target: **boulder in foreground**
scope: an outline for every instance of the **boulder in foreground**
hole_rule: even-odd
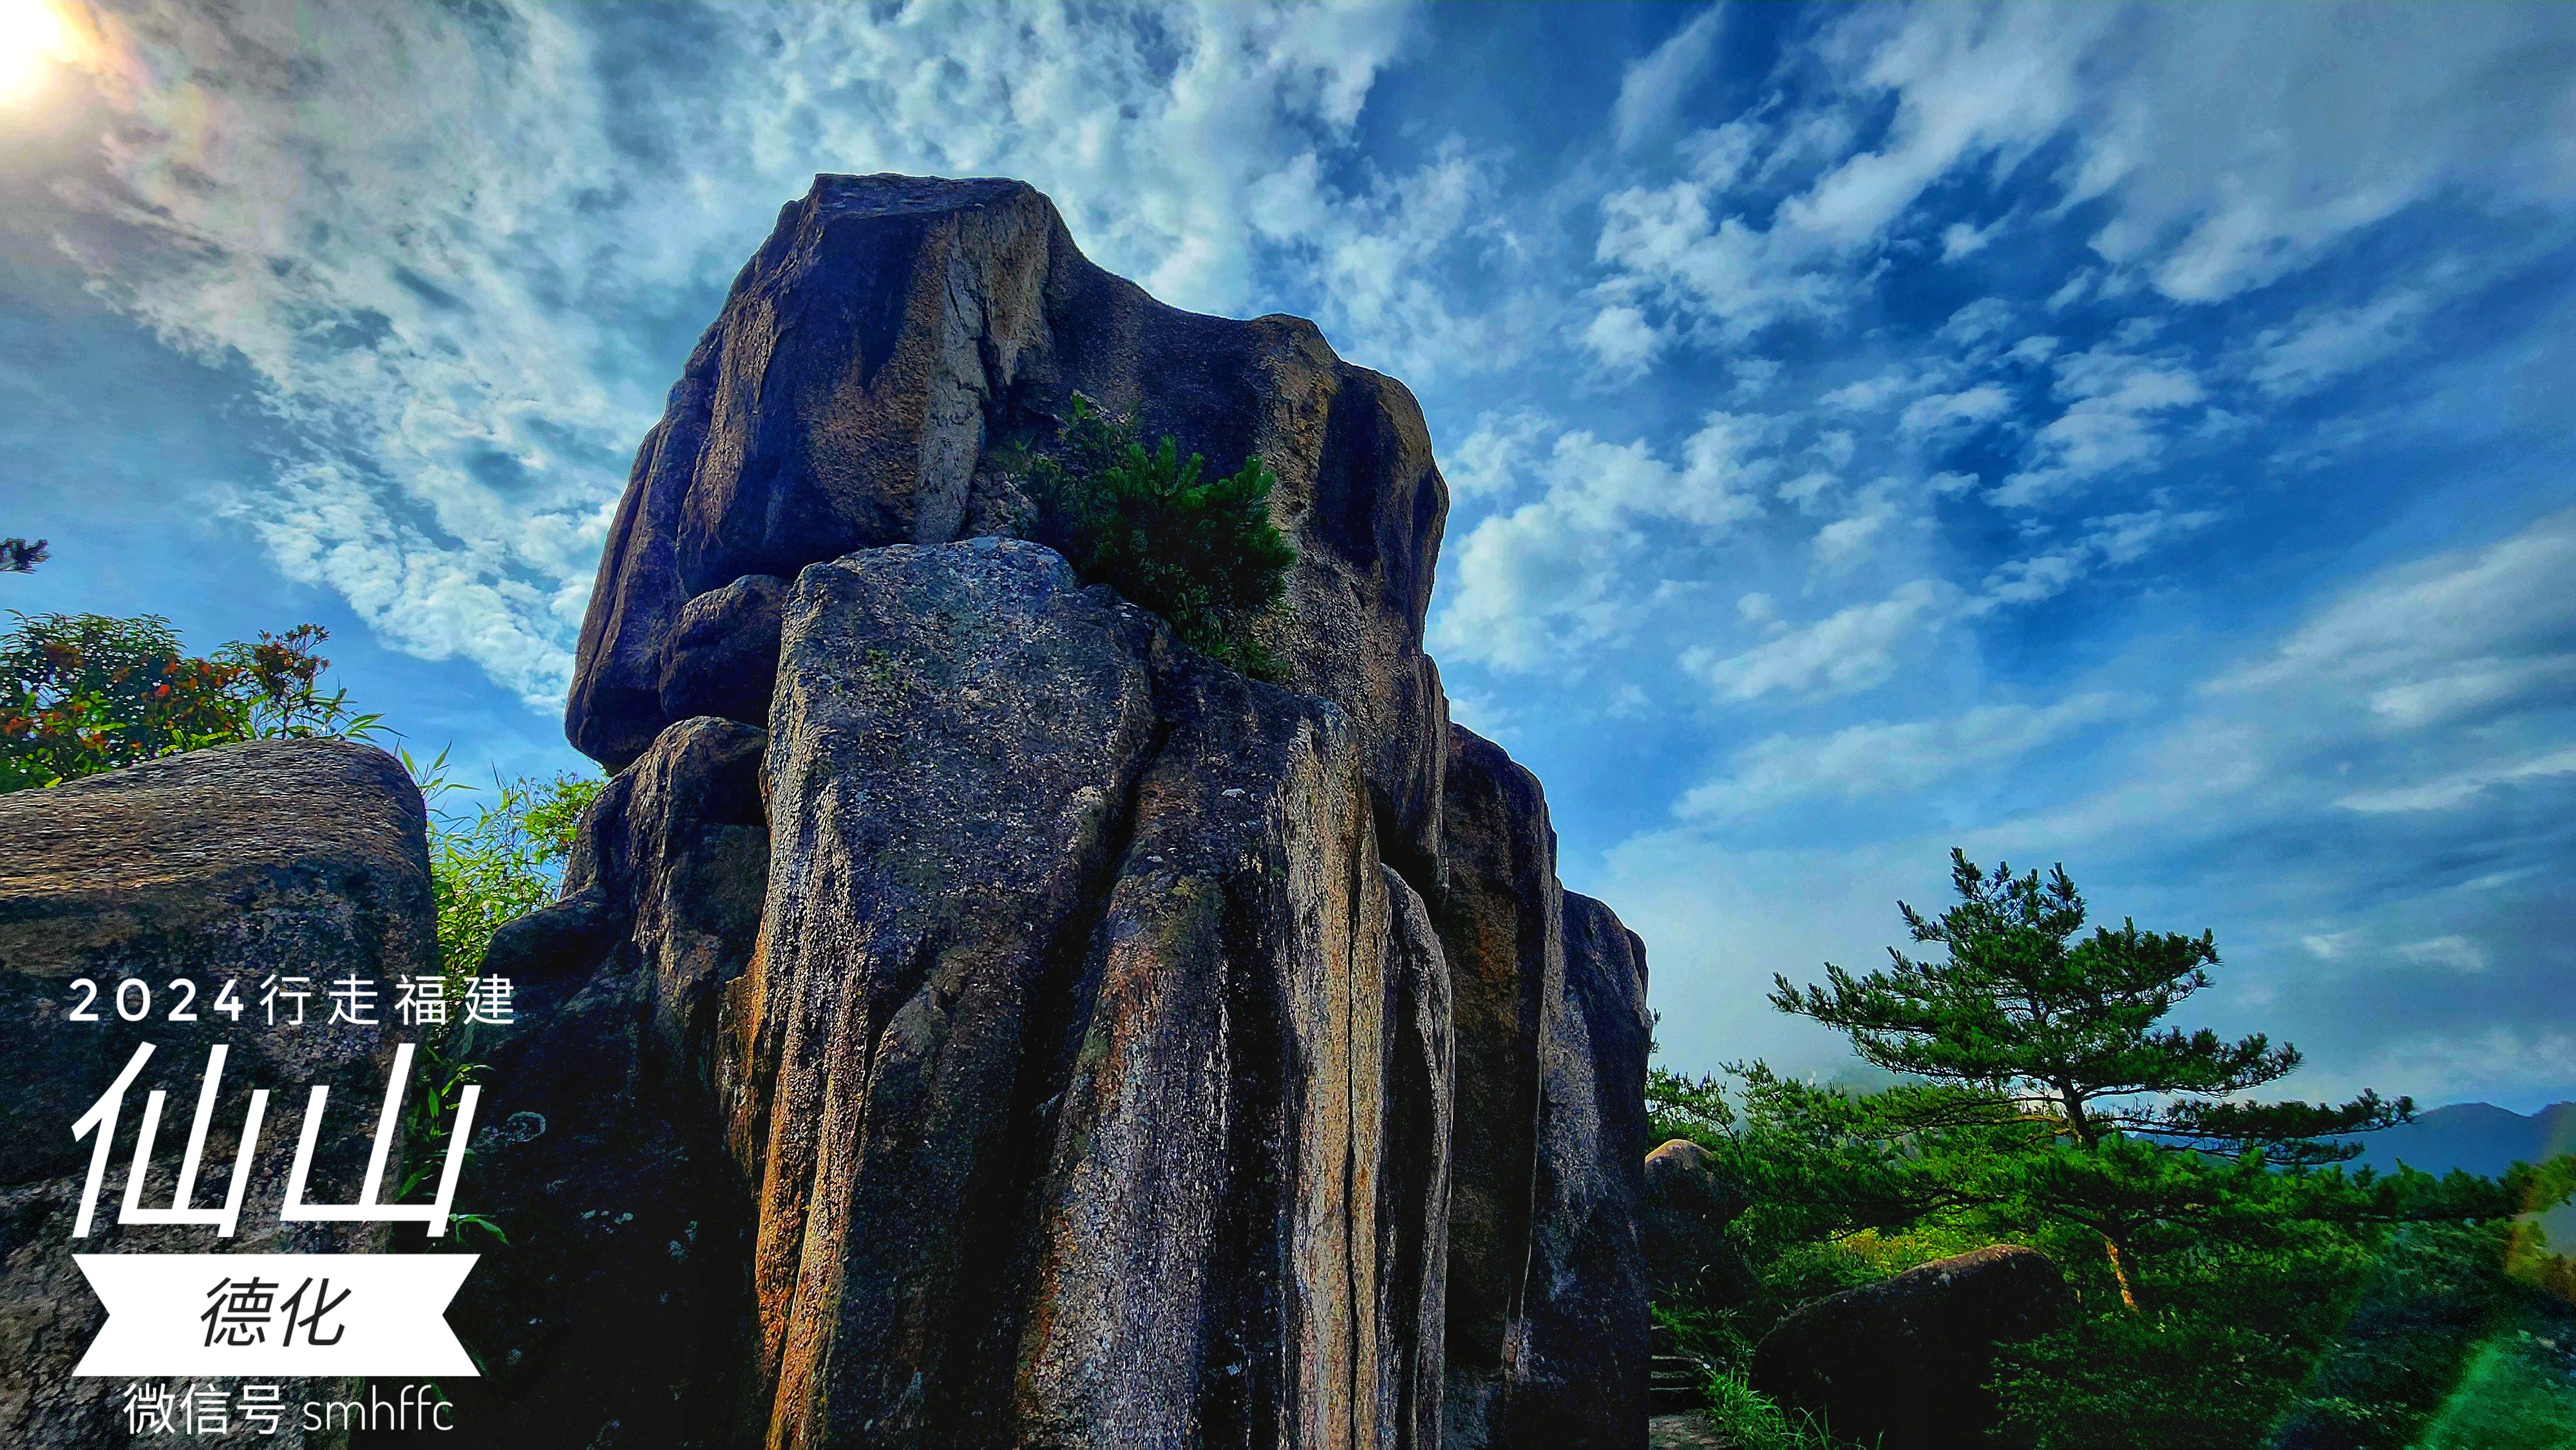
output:
[[[333,740],[252,741],[183,754],[47,788],[0,795],[0,1233],[0,1443],[36,1450],[128,1444],[122,1381],[70,1376],[105,1316],[71,1257],[73,1252],[345,1253],[385,1247],[383,1226],[278,1220],[305,1086],[329,1085],[334,1125],[315,1163],[311,1202],[352,1202],[371,1139],[339,1105],[380,1102],[390,1067],[391,1027],[330,1021],[327,982],[352,974],[375,981],[389,1003],[398,976],[435,976],[439,969],[422,797],[397,759],[372,746]],[[170,1093],[155,1163],[174,1162],[214,1045],[228,1048],[197,1201],[210,1202],[226,1187],[252,1090],[270,1089],[273,1101],[234,1238],[203,1228],[116,1223],[146,1091]],[[146,1041],[155,1048],[126,1099],[90,1237],[71,1239],[90,1150],[70,1128]],[[300,1027],[266,1024],[259,986],[270,975],[309,977],[312,1009]],[[135,1023],[108,1009],[128,978],[149,986],[156,1006]],[[66,1021],[77,977],[98,983],[97,1022]],[[195,983],[194,1022],[172,1022],[178,978]],[[287,1380],[287,1401],[328,1397],[331,1385]],[[227,983],[247,1010],[232,1018],[211,1010]],[[157,1172],[144,1202],[167,1205],[172,1182]]]
[[[2071,1306],[2071,1293],[2058,1267],[2039,1251],[2016,1245],[1996,1245],[1919,1266],[1885,1281],[1827,1297],[1804,1307],[1777,1326],[1757,1347],[1751,1380],[1753,1387],[1783,1404],[1821,1416],[1837,1439],[1880,1444],[1884,1450],[1970,1450],[1984,1445],[1999,1413],[1995,1398],[1985,1387],[1999,1345],[2037,1337],[2056,1327]]]

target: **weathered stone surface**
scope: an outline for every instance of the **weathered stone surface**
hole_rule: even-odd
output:
[[[692,599],[681,609],[664,647],[658,681],[658,702],[662,716],[677,721],[704,714],[765,728],[775,681],[786,580],[754,573]]]
[[[757,776],[767,732],[705,716],[675,723],[587,814],[559,903],[498,934],[482,970],[518,969],[519,1020],[504,1029],[472,1028],[461,1053],[487,1063],[485,1105],[458,1201],[508,1232],[509,1247],[488,1254],[448,1315],[487,1373],[450,1391],[479,1445],[714,1446],[744,1443],[746,1346],[752,1341],[747,1197],[722,1144],[716,1044],[722,987],[746,968],[765,894],[768,851]]]
[[[1649,1450],[1733,1450],[1732,1442],[1719,1437],[1703,1412],[1691,1411],[1686,1413],[1658,1414],[1649,1420],[1646,1444]]]
[[[932,1443],[968,1409],[993,1402],[989,1358],[971,1347],[993,1324],[963,1313],[969,1276],[989,1271],[1044,1151],[1043,1093],[1029,1062],[1042,1015],[1080,964],[1091,902],[1103,892],[1131,795],[1160,731],[1149,664],[1153,625],[1104,590],[1086,590],[1051,552],[988,540],[953,550],[878,550],[807,571],[790,597],[768,781],[776,843],[761,955],[746,983],[733,1142],[759,1192],[756,1270],[769,1443],[782,1446]],[[970,552],[990,567],[954,568]]]
[[[129,1444],[118,1381],[70,1377],[103,1319],[72,1252],[348,1252],[385,1246],[378,1226],[278,1221],[306,1085],[334,1089],[309,1200],[352,1202],[391,1065],[388,1028],[330,1022],[325,984],[350,973],[378,982],[389,1001],[396,977],[435,975],[438,965],[421,796],[397,761],[371,746],[328,741],[275,741],[213,748],[62,785],[0,796],[0,872],[0,1442],[26,1447],[111,1447]],[[195,1203],[222,1202],[253,1088],[274,1095],[235,1237],[208,1227],[120,1226],[115,1222],[147,1092],[170,1092],[144,1203],[171,1204],[177,1144],[187,1135],[210,1046],[228,1051]],[[128,1094],[90,1237],[71,1239],[90,1148],[68,1131],[145,1041],[156,1049]],[[278,1026],[268,1025],[259,985],[270,975],[311,977],[314,1010],[299,1027],[282,999]],[[125,1022],[113,1008],[121,980],[148,984],[154,1007],[144,1021]],[[99,984],[98,1022],[66,1021],[76,977]],[[198,983],[194,1022],[172,1022],[181,977]],[[226,983],[245,1010],[237,1019],[211,1010]],[[334,1386],[298,1380],[287,1398],[325,1397]],[[294,1425],[276,1443],[325,1444]]]
[[[1757,1348],[1751,1378],[1754,1387],[1780,1401],[1824,1416],[1838,1439],[1880,1443],[1889,1450],[1962,1450],[1983,1445],[1998,1415],[1995,1399],[1984,1387],[1998,1345],[2035,1337],[2057,1326],[2072,1300],[2058,1267],[2037,1251],[2016,1245],[1997,1245],[1917,1267],[1880,1284],[1836,1294],[1800,1309],[1769,1333]]]
[[[1285,316],[1238,321],[1178,312],[1084,259],[1047,198],[1019,182],[820,176],[743,270],[638,455],[585,622],[566,725],[575,744],[616,769],[636,757],[672,717],[663,668],[687,602],[748,575],[782,575],[855,549],[1011,531],[1025,502],[985,459],[992,444],[1053,436],[1076,389],[1223,466],[1257,453],[1277,475],[1273,516],[1300,551],[1283,603],[1255,630],[1296,689],[1336,701],[1352,716],[1388,858],[1420,884],[1434,881],[1446,704],[1421,637],[1447,501],[1418,405],[1399,383],[1337,359],[1312,324]]]
[[[1435,917],[1452,977],[1458,1037],[1458,1085],[1452,1155],[1447,1369],[1461,1397],[1477,1397],[1496,1382],[1508,1354],[1510,1327],[1520,1318],[1527,1269],[1539,1123],[1544,1022],[1565,991],[1562,898],[1554,873],[1555,843],[1539,783],[1495,745],[1453,724],[1445,780],[1443,834],[1445,879]],[[1464,1424],[1480,1423],[1483,1414],[1460,1405]]]
[[[1637,1228],[1646,1130],[1642,1088],[1648,1039],[1643,948],[1601,903],[1562,891],[1555,875],[1555,841],[1538,781],[1489,742],[1453,725],[1442,824],[1445,881],[1436,917],[1453,981],[1459,1056],[1452,1167],[1445,1439],[1454,1450],[1543,1445],[1633,1447],[1642,1442],[1651,1351]]]
[[[1521,1334],[1495,1445],[1632,1448],[1644,1439],[1650,1362],[1648,1301],[1637,1235],[1648,1129],[1643,1094],[1650,1039],[1644,948],[1604,904],[1570,891],[1563,896],[1564,964],[1562,995],[1543,1032],[1541,1111],[1529,1273]]]
[[[777,844],[760,952],[739,986],[733,1143],[759,1186],[760,1403],[772,1445],[1427,1446],[1436,1442],[1439,1294],[1448,1036],[1445,971],[1419,902],[1380,866],[1357,732],[1337,706],[1245,680],[1173,647],[1166,629],[1033,544],[983,539],[941,548],[882,548],[805,570],[791,595],[767,782]]]
[[[1751,1287],[1749,1269],[1726,1231],[1751,1203],[1746,1187],[1719,1170],[1712,1155],[1696,1143],[1676,1138],[1657,1147],[1645,1160],[1640,1225],[1641,1256],[1651,1296],[1659,1301],[1723,1307],[1739,1303]]]
[[[1380,1443],[1431,1449],[1444,1445],[1446,1287],[1456,1061],[1453,985],[1428,906],[1393,867],[1381,867],[1391,906],[1387,976],[1394,995],[1389,1017],[1397,1024],[1384,1104],[1387,1115],[1381,1219],[1381,1343],[1390,1347],[1380,1385]]]

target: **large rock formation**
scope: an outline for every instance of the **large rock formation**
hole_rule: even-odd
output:
[[[484,1373],[446,1386],[472,1443],[490,1446],[1412,1450],[1643,1445],[1647,1310],[1639,1243],[1647,1026],[1643,948],[1602,904],[1563,892],[1538,783],[1490,744],[1455,730],[1420,638],[1446,500],[1419,411],[1399,384],[1337,360],[1310,323],[1180,314],[1082,260],[1046,199],[1018,183],[824,177],[746,268],[637,459],[584,631],[568,729],[618,775],[587,814],[557,903],[500,931],[478,968],[516,984],[517,1017],[453,1039],[488,1071],[458,1205],[504,1228],[449,1314]],[[221,750],[0,802],[0,1115],[0,1344],[35,1373],[0,1392],[10,1444],[121,1444],[92,1388],[63,1378],[94,1308],[67,1271],[65,1126],[114,1071],[117,1043],[54,1022],[69,976],[358,965],[377,978],[436,970],[418,793],[380,753],[325,742]],[[1179,645],[1169,627],[1010,531],[1025,501],[988,456],[998,443],[1050,440],[1076,389],[1225,466],[1258,452],[1280,479],[1271,508],[1300,555],[1281,604],[1252,626],[1284,680],[1256,683]],[[288,1035],[244,1028],[241,1082],[381,1084],[385,1033]]]
[[[370,1141],[364,1129],[390,1072],[391,1025],[333,1021],[327,984],[349,974],[380,984],[389,999],[398,976],[436,976],[438,963],[422,797],[396,759],[372,747],[329,741],[271,741],[219,747],[44,789],[0,795],[0,1151],[0,1442],[36,1450],[125,1446],[133,1438],[121,1407],[125,1381],[70,1377],[105,1316],[72,1260],[73,1253],[321,1253],[384,1249],[387,1231],[365,1224],[280,1223],[291,1146],[308,1084],[332,1087],[331,1122],[309,1191],[309,1202],[353,1202]],[[275,1096],[233,1238],[210,1227],[118,1224],[118,1208],[148,1090],[170,1094],[143,1204],[171,1204],[178,1152],[213,1045],[228,1049],[195,1204],[222,1201],[254,1088]],[[72,1239],[91,1149],[69,1130],[145,1041],[156,1049],[127,1096],[90,1236]],[[271,1026],[260,986],[269,977],[310,979],[303,1025],[283,1000]],[[133,1022],[112,1008],[125,981],[149,987],[154,1007]],[[97,983],[96,1021],[71,1021],[77,978]],[[328,1386],[288,1381],[289,1401],[324,1397]],[[277,1444],[326,1443],[295,1423]],[[217,1009],[227,984],[238,1014]],[[191,1001],[172,985],[182,978],[197,986]]]
[[[724,1442],[782,1446],[983,1445],[1619,1446],[1642,1444],[1647,1355],[1639,1249],[1646,1027],[1643,949],[1601,904],[1563,893],[1538,783],[1490,744],[1453,729],[1421,636],[1446,500],[1418,408],[1400,384],[1338,360],[1308,322],[1178,313],[1082,259],[1049,202],[1018,182],[822,177],[745,268],[638,456],[583,633],[567,731],[621,777],[594,817],[566,901],[495,943],[510,960],[561,963],[567,1013],[617,1003],[613,1079],[672,1116],[674,1161],[651,1160],[701,1239],[747,1242],[747,1280],[688,1286],[716,1323],[748,1313],[757,1347],[728,1371],[670,1359],[551,1433],[579,1441],[646,1417]],[[1252,683],[1177,646],[1166,627],[1012,534],[1029,503],[993,459],[1003,444],[1049,445],[1078,391],[1225,467],[1257,453],[1278,476],[1272,515],[1299,552],[1282,603],[1253,625],[1285,688]],[[699,895],[687,832],[638,827],[644,780],[720,733],[760,756],[763,905],[679,946],[665,921]],[[564,1388],[598,1378],[575,1336],[534,1374]],[[545,1174],[500,1156],[491,1189],[538,1204]],[[537,1026],[532,1044],[608,1036]]]
[[[696,626],[749,603],[706,600],[749,576],[782,576],[857,549],[1012,531],[1027,502],[989,459],[995,444],[1053,435],[1075,390],[1224,467],[1257,453],[1278,478],[1273,515],[1299,551],[1283,603],[1255,631],[1295,689],[1333,700],[1351,714],[1388,856],[1419,884],[1436,850],[1445,700],[1421,636],[1447,501],[1418,405],[1400,383],[1337,359],[1312,323],[1280,315],[1242,322],[1173,310],[1083,258],[1048,199],[1020,182],[821,176],[741,272],[638,455],[585,622],[567,722],[573,743],[616,770],[635,760],[677,713],[730,693],[720,680],[692,687],[685,657],[704,648]]]
[[[1436,918],[1452,971],[1460,1049],[1453,1156],[1447,1391],[1450,1445],[1461,1447],[1539,1445],[1632,1446],[1643,1442],[1648,1362],[1646,1297],[1636,1235],[1647,1127],[1642,1091],[1649,1037],[1643,947],[1600,902],[1562,891],[1555,874],[1555,838],[1538,781],[1491,743],[1453,724],[1445,777],[1443,831],[1445,881]]]
[[[2071,1307],[2072,1295],[2058,1267],[2037,1250],[2014,1245],[1996,1245],[1917,1267],[1880,1283],[1846,1291],[1808,1304],[1777,1325],[1757,1347],[1750,1383],[1779,1402],[1823,1417],[1836,1438],[1898,1450],[1969,1450],[1984,1444],[1999,1415],[1995,1396],[1987,1387],[1998,1346],[2048,1333]]]

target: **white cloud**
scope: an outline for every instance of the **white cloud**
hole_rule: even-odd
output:
[[[2001,417],[2011,409],[2011,395],[2000,385],[1988,382],[1952,393],[1925,396],[1910,404],[1899,418],[1899,432],[1913,438],[1962,426],[1974,428]]]
[[[1941,339],[1965,345],[1979,342],[2004,331],[2010,323],[2014,310],[2011,303],[1999,297],[1985,297],[1964,305],[1952,313],[1937,334]]]
[[[1736,755],[1726,776],[1694,788],[1677,803],[1675,813],[1686,818],[1731,818],[1805,799],[1830,796],[1847,802],[1917,792],[1961,774],[1999,767],[2080,730],[2134,712],[2142,702],[2107,693],[2086,693],[2041,708],[2015,704],[1983,707],[1949,718],[1852,726],[1820,737],[1772,736]]]
[[[2349,235],[2447,187],[2502,212],[2534,201],[2563,202],[2576,193],[2576,171],[2562,142],[2576,116],[2576,69],[2566,64],[2576,21],[2557,7],[2495,8],[2398,7],[2366,13],[2327,8],[2197,6],[2148,11],[2106,59],[2071,196],[2111,195],[2116,214],[2094,243],[2113,263],[2144,267],[2164,295],[2189,302],[2227,298],[2314,263]]]
[[[1440,452],[1446,460],[1442,473],[1454,500],[1462,502],[1499,496],[1512,490],[1535,456],[1541,439],[1554,425],[1545,415],[1526,409],[1506,414],[1489,412],[1478,417],[1474,431],[1464,440]]]
[[[2548,516],[2495,543],[2441,553],[2368,579],[2323,607],[2266,656],[2216,679],[2210,689],[2222,695],[2281,694],[2337,704],[2356,729],[2420,732],[2554,699],[2576,665],[2576,605],[2571,605],[2565,581],[2576,571],[2576,510]]]
[[[1742,703],[1776,693],[1811,699],[1856,693],[1882,684],[1896,672],[1898,647],[1955,616],[1961,603],[1960,591],[1943,580],[1920,579],[1903,584],[1880,601],[1850,605],[1828,617],[1733,655],[1722,655],[1706,646],[1695,646],[1681,656],[1684,669],[1708,683],[1722,700]]]
[[[1412,172],[1390,177],[1372,172],[1367,188],[1350,193],[1324,183],[1322,157],[1310,150],[1248,183],[1246,201],[1251,231],[1290,275],[1297,277],[1328,303],[1320,320],[1340,350],[1355,360],[1420,379],[1443,372],[1477,373],[1508,365],[1520,356],[1523,318],[1502,319],[1527,307],[1526,299],[1507,300],[1496,315],[1462,314],[1432,276],[1437,261],[1456,247],[1491,244],[1492,184],[1489,165],[1454,137]],[[1641,358],[1617,366],[1643,366]]]
[[[2035,366],[2049,360],[2055,354],[2061,339],[2048,335],[2035,335],[2022,339],[2003,355],[2007,361]]]
[[[1758,420],[1712,411],[1683,446],[1678,464],[1666,462],[1643,443],[1611,444],[1582,429],[1561,433],[1544,459],[1529,448],[1527,466],[1543,489],[1540,498],[1478,522],[1443,571],[1455,584],[1429,630],[1434,645],[1449,655],[1509,670],[1526,670],[1566,659],[1586,647],[1623,638],[1643,610],[1626,584],[1632,567],[1648,551],[1648,524],[1681,525],[1703,538],[1717,538],[1760,511],[1751,491],[1772,471],[1770,460],[1751,456],[1762,430]]]
[[[2100,566],[2126,564],[2144,556],[2155,547],[2204,528],[2217,521],[2219,514],[2206,510],[2174,512],[2159,508],[2087,519],[2085,533],[2066,545],[2002,564],[1990,573],[1984,584],[1985,600],[1997,604],[2028,604],[2055,597]]]
[[[2157,416],[2198,403],[2207,396],[2198,380],[2177,357],[2147,358],[2131,352],[2116,337],[2083,353],[2061,356],[2056,363],[2055,395],[2070,402],[2057,418],[2036,430],[2024,467],[2000,483],[1989,498],[2000,507],[2029,507],[2098,477],[2152,466],[2165,446]]]
[[[1836,475],[1826,470],[1812,470],[1779,484],[1775,495],[1804,513],[1813,514],[1823,511],[1825,497],[1838,481]]]
[[[1780,202],[1766,218],[1729,212],[1724,204],[1742,163],[1723,167],[1720,180],[1686,176],[1661,187],[1634,186],[1606,196],[1596,258],[1613,270],[1612,290],[1622,295],[1654,295],[1704,318],[1725,338],[1741,338],[1785,318],[1835,312],[1857,281],[1845,270],[1877,248],[1916,198],[1954,167],[1977,161],[2007,169],[2056,132],[2074,111],[2077,94],[2075,66],[2088,40],[2108,23],[2106,11],[1961,7],[1905,12],[1901,26],[1868,12],[1839,25],[1818,48],[1844,95],[1893,95],[1896,106],[1876,149],[1840,155],[1809,186]],[[1838,154],[1848,143],[1848,126],[1830,106],[1774,124],[1767,139],[1774,166],[1815,148]],[[1738,142],[1708,149],[1734,158],[1748,149]]]
[[[2280,642],[2201,685],[2198,700],[2120,783],[2024,827],[2070,842],[2195,833],[2223,820],[2231,830],[2294,829],[2301,839],[2342,841],[2362,829],[2468,832],[2456,850],[2484,855],[2498,847],[2484,838],[2498,817],[2474,808],[2500,802],[2564,800],[2576,770],[2563,707],[2566,681],[2576,677],[2576,607],[2562,583],[2576,564],[2576,510],[2543,518],[2494,543],[2451,550],[2380,571],[2314,608]]]
[[[1712,5],[1698,14],[1644,58],[1627,66],[1613,110],[1613,122],[1619,148],[1626,150],[1670,122],[1688,90],[1704,70],[1725,23],[1725,7]]]
[[[1581,340],[1609,373],[1630,377],[1646,369],[1652,362],[1664,339],[1646,320],[1642,310],[1629,305],[1613,305],[1596,314],[1584,330]]]
[[[1914,378],[1903,372],[1888,372],[1831,390],[1818,399],[1819,406],[1828,410],[1862,412],[1873,411],[1884,406],[1896,395],[1915,386]]]
[[[2255,339],[2248,379],[2266,395],[2278,399],[2310,394],[2327,382],[2385,357],[2409,341],[2411,324],[2427,310],[2429,299],[2421,289],[2399,288],[2356,307],[2307,309],[2286,325],[2261,331]]]
[[[2478,943],[2458,934],[2446,936],[2402,944],[2396,948],[2396,955],[2411,964],[2435,966],[2462,973],[2482,973],[2488,966],[2486,954]]]
[[[2047,142],[2070,137],[2073,160],[2056,176],[2056,218],[2081,201],[2103,200],[2112,215],[2091,240],[2110,267],[2079,270],[2047,301],[2050,311],[2148,284],[2175,301],[2219,301],[2314,264],[2359,230],[2446,191],[2500,216],[2532,203],[2563,208],[2576,194],[2576,65],[2550,63],[2576,54],[2576,19],[2557,7],[2479,9],[2472,24],[2439,7],[2394,8],[2357,33],[2346,10],[2317,7],[2205,6],[2148,8],[2011,6],[1862,9],[1827,27],[1802,62],[1814,90],[1792,104],[1774,95],[1705,137],[1706,174],[1640,182],[1604,197],[1598,253],[1619,297],[1656,296],[1705,323],[1708,339],[1730,343],[1786,319],[1831,317],[1871,282],[1881,248],[1920,221],[1935,226],[1942,258],[1955,261],[1984,249],[2004,223],[1919,217],[1934,186],[1978,173],[1997,182]],[[1735,190],[1758,155],[1755,181],[1812,170],[1812,180],[1773,204]],[[2311,365],[2291,351],[2266,376],[2289,385]],[[1893,103],[1876,135],[1853,130],[1884,99]],[[1648,112],[1624,90],[1620,115]]]
[[[1764,358],[1739,358],[1730,363],[1729,372],[1733,379],[1733,398],[1739,402],[1752,401],[1768,391],[1784,370],[1784,365],[1777,360]]]
[[[1304,268],[1324,299],[1320,319],[1347,350],[1417,371],[1431,356],[1477,365],[1508,354],[1518,330],[1452,314],[1415,274],[1445,248],[1487,245],[1484,165],[1457,146],[1349,194],[1320,184],[1316,157],[1345,154],[1363,101],[1412,33],[1404,10],[1224,5],[1113,15],[1053,6],[786,7],[752,27],[713,27],[690,55],[640,58],[652,32],[595,25],[589,12],[532,5],[207,7],[148,0],[107,19],[113,42],[96,76],[117,123],[102,153],[107,186],[73,190],[63,241],[109,301],[190,354],[248,369],[265,404],[310,446],[232,500],[287,575],[339,590],[386,643],[433,659],[462,655],[541,709],[558,704],[611,503],[670,377],[626,323],[719,288],[816,170],[1021,175],[1052,194],[1087,253],[1183,307],[1241,312],[1263,267]],[[653,104],[630,104],[623,66],[648,74]]]
[[[1883,502],[1872,502],[1860,511],[1826,525],[1816,535],[1812,547],[1818,566],[1830,572],[1843,572],[1864,558],[1879,534],[1897,518],[1895,512]]]
[[[2576,747],[2551,752],[2532,759],[2488,763],[2415,785],[2352,793],[2335,802],[2345,809],[2366,814],[2453,809],[2470,803],[2490,789],[2576,774]]]
[[[1980,229],[1963,222],[1953,222],[1943,230],[1941,238],[1941,256],[1944,261],[1955,261],[1975,254],[1985,249],[2001,231],[2005,219],[1999,218]]]
[[[2449,1032],[2408,1032],[2374,1048],[2367,1058],[2320,1084],[2321,1092],[2349,1091],[2361,1085],[2401,1083],[2423,1102],[2440,1102],[2492,1096],[2524,1085],[2546,1085],[2555,1089],[2576,1079],[2576,1034],[2545,1023],[2516,1022]]]

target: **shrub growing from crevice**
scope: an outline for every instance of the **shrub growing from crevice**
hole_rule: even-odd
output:
[[[1276,679],[1280,669],[1250,630],[1255,619],[1281,598],[1296,549],[1270,521],[1268,506],[1275,479],[1258,456],[1247,457],[1233,473],[1209,478],[1202,455],[1180,457],[1175,439],[1165,434],[1151,451],[1144,445],[1132,416],[1107,414],[1078,392],[1052,452],[1037,452],[1024,442],[999,451],[1003,470],[1023,483],[1033,505],[1022,532],[1065,555],[1086,581],[1110,585],[1130,601],[1161,616],[1190,647],[1255,678]]]

